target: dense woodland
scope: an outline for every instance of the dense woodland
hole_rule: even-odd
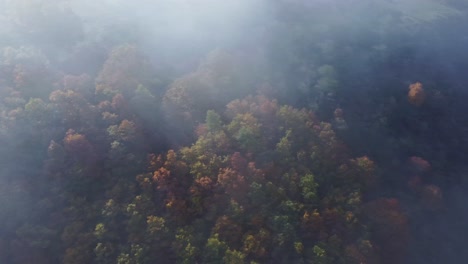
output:
[[[468,203],[468,117],[467,113],[468,3],[452,0],[380,0],[172,1],[118,1],[2,0],[0,10],[0,263],[12,264],[49,263],[81,264],[218,263],[297,263],[332,264],[468,263],[467,239]]]

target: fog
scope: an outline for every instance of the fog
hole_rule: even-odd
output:
[[[467,189],[468,118],[466,114],[468,51],[468,3],[462,0],[220,0],[0,0],[0,224],[0,263],[154,263],[160,256],[162,263],[283,263],[288,257],[299,263],[367,263],[466,263],[468,254],[464,247],[468,233],[463,224],[468,220]],[[303,160],[302,156],[317,157],[319,150],[299,148],[315,144],[303,139],[313,133],[298,125],[289,129],[278,120],[292,108],[310,112],[299,119],[313,128],[330,125],[334,140],[341,141],[351,165],[359,157],[367,157],[375,163],[376,185],[350,190],[361,195],[359,206],[341,205],[346,187],[319,178],[330,172],[331,179],[347,166],[323,165],[318,169]],[[273,193],[267,186],[276,186],[278,191],[268,199],[298,202],[297,211],[288,216],[292,239],[269,223],[284,209],[259,209],[231,192],[221,181],[221,172],[238,170],[236,166],[229,167],[231,156],[240,155],[264,173],[265,183],[243,171],[250,195],[257,183]],[[312,203],[298,194],[304,187],[285,184],[293,173],[317,175],[317,202]],[[302,237],[305,216],[314,212],[324,215],[323,231]],[[198,208],[194,190],[202,177],[210,177],[216,187]],[[325,217],[333,208],[343,220],[351,213],[357,216],[353,226],[366,226],[359,230]],[[156,175],[163,170],[172,170],[177,191],[169,191]],[[299,145],[290,158],[281,160],[279,147],[289,140]],[[231,203],[229,209],[199,209],[222,196]],[[380,200],[395,206],[378,216],[367,211]],[[243,234],[236,240],[222,233],[222,223]],[[173,150],[178,153],[177,162],[150,159],[151,155],[164,157]],[[159,220],[157,236],[150,232],[150,218]],[[148,194],[142,183],[144,176],[154,190]],[[272,243],[254,228],[271,233]],[[114,202],[117,214],[104,213]],[[216,255],[208,247],[218,238]],[[245,218],[233,216],[236,209],[244,212]],[[407,239],[404,243],[394,236],[403,233]],[[390,223],[386,234],[378,226]],[[333,144],[327,142],[322,144],[334,152]],[[281,180],[275,179],[277,171],[283,173]],[[249,219],[249,211],[261,210]],[[141,238],[146,231],[155,236]],[[357,184],[363,177],[348,180]],[[140,208],[141,198],[149,201]],[[232,201],[241,204],[234,210]]]

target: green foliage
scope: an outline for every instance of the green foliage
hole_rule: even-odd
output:
[[[29,118],[39,124],[45,125],[48,119],[49,121],[50,119],[50,115],[51,113],[49,108],[45,102],[42,99],[38,98],[30,98],[29,102],[24,106],[24,108],[25,112],[28,117]]]
[[[117,258],[117,263],[120,264],[142,264],[147,263],[145,256],[146,253],[144,248],[141,245],[137,244],[132,244],[130,247],[129,253],[124,253],[122,252]]]
[[[279,152],[282,157],[288,161],[292,160],[291,159],[292,151],[292,144],[290,139],[292,131],[291,130],[287,130],[286,133],[286,135],[280,139],[280,140],[276,146],[276,150]]]
[[[252,182],[250,186],[250,190],[248,195],[252,202],[252,203],[260,205],[264,205],[267,204],[268,197],[264,189],[262,184],[256,182]]]
[[[117,264],[134,264],[131,259],[130,255],[128,254],[122,253],[118,256],[117,260]]]
[[[230,264],[243,264],[247,262],[245,260],[246,256],[246,255],[236,250],[232,250],[228,249],[227,251],[226,249],[226,253],[223,259],[223,263]]]
[[[242,148],[247,149],[254,149],[257,142],[258,142],[258,138],[255,132],[251,129],[246,127],[243,127],[239,129],[235,138],[237,139]]]
[[[308,174],[300,178],[300,186],[302,189],[302,195],[305,202],[308,203],[316,204],[317,202],[317,189],[318,185],[315,181],[314,177],[312,174]]]
[[[96,238],[101,239],[103,238],[106,232],[106,229],[104,224],[102,223],[100,223],[96,225],[95,229],[94,234],[96,237]]]
[[[275,233],[274,242],[275,246],[279,247],[283,247],[287,245],[290,245],[295,238],[296,234],[295,233],[294,220],[293,216],[285,215],[274,215],[271,221],[272,228]]]
[[[135,96],[137,97],[144,98],[154,99],[155,97],[149,90],[149,89],[141,84],[139,84],[135,92]]]
[[[165,219],[161,217],[153,216],[148,216],[147,219],[147,232],[153,236],[156,235],[160,235],[161,232],[163,232],[167,231],[167,229],[165,225]]]
[[[304,250],[304,246],[302,242],[294,242],[294,247],[296,251],[298,254],[302,254]]]
[[[216,112],[212,110],[208,110],[206,116],[206,124],[209,131],[214,132],[219,131],[222,127],[222,123],[221,118]]]
[[[319,246],[317,245],[316,244],[313,248],[314,258],[314,262],[316,263],[323,264],[328,263],[327,260],[327,255],[325,250]]]
[[[205,246],[205,248],[203,252],[203,263],[222,263],[224,257],[228,248],[226,244],[220,241],[217,234],[214,234],[212,237],[208,238],[208,240]]]
[[[194,238],[189,229],[187,228],[178,228],[175,235],[175,239],[174,244],[178,260],[178,263],[186,264],[193,263],[196,259],[199,253],[199,249],[194,245]]]
[[[118,204],[112,199],[110,199],[105,203],[104,207],[101,212],[103,216],[108,217],[115,217],[119,212],[119,208]]]
[[[241,148],[247,150],[252,151],[256,150],[260,145],[261,138],[260,137],[261,126],[256,118],[252,114],[248,113],[249,114],[240,115],[236,116],[228,126],[227,128],[229,132],[237,141]]]
[[[440,208],[445,196],[434,183],[445,179],[439,171],[416,172],[408,188],[405,165],[399,153],[426,153],[436,169],[456,164],[441,146],[454,146],[464,153],[462,120],[458,114],[462,104],[443,112],[442,107],[456,92],[445,72],[431,65],[431,54],[444,54],[444,63],[452,65],[450,56],[466,62],[465,57],[427,49],[433,40],[449,51],[464,43],[463,34],[456,38],[454,24],[464,22],[466,10],[447,1],[426,0],[362,1],[279,1],[249,9],[266,13],[241,23],[219,23],[213,36],[205,32],[195,23],[175,34],[179,44],[171,48],[174,37],[148,37],[140,34],[138,25],[103,14],[79,17],[74,10],[93,1],[63,1],[23,0],[0,2],[0,51],[0,139],[2,143],[0,174],[0,263],[100,263],[141,264],[146,263],[379,263],[379,259],[400,264],[409,240],[408,219],[394,199],[374,200],[376,187],[389,188],[392,193],[410,189],[412,202],[403,208],[420,208],[416,200],[433,209]],[[416,77],[427,84],[427,102],[419,109],[408,108],[403,88]],[[387,186],[378,186],[376,164],[368,157],[352,158],[349,153],[367,153],[384,165]],[[225,44],[222,39],[235,37],[235,33],[221,28],[231,24],[243,33],[241,42]],[[203,58],[183,51],[187,43],[206,54]],[[120,1],[123,9],[142,6]],[[166,6],[161,6],[163,16],[154,15],[166,22]],[[338,139],[344,139],[353,149],[349,152]],[[437,117],[452,114],[453,122]],[[394,140],[383,139],[391,133]],[[453,66],[462,69],[463,62]]]

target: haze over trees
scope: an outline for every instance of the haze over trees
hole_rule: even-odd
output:
[[[468,233],[464,223],[468,220],[466,162],[468,147],[467,85],[468,37],[464,32],[468,21],[468,4],[460,0],[278,0],[176,1],[0,0],[0,224],[0,263],[133,264],[160,263],[366,263],[370,264],[421,263],[467,263],[465,246]]]

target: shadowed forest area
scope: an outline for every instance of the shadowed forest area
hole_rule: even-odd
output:
[[[468,263],[468,105],[468,2],[460,0],[171,0],[100,0],[0,0],[0,257],[0,264],[85,264],[216,263],[411,264]]]

